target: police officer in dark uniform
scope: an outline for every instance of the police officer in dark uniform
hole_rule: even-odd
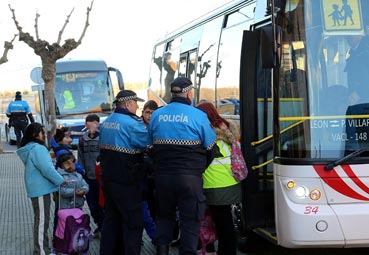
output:
[[[141,205],[142,201],[142,181],[144,176],[143,169],[143,157],[142,152],[146,150],[148,139],[148,135],[147,130],[141,118],[136,115],[138,107],[137,101],[143,102],[144,100],[138,97],[135,92],[128,90],[122,90],[117,95],[115,100],[116,108],[112,114],[100,125],[100,151],[101,159],[100,163],[101,171],[102,188],[104,193],[105,205],[105,215],[101,231],[100,254],[109,255],[115,254],[126,255],[140,255],[143,228],[142,211]]]
[[[173,228],[176,220],[176,208],[178,208],[180,225],[180,254],[197,254],[200,226],[199,221],[203,218],[205,209],[203,189],[202,174],[215,156],[213,149],[216,136],[205,113],[191,105],[193,94],[192,82],[188,78],[178,77],[171,84],[172,99],[169,104],[153,112],[149,125],[150,147],[152,147],[150,152],[154,161],[154,169],[157,205],[157,254],[167,255],[169,251],[168,245],[172,239]]]
[[[29,123],[29,120],[32,124],[34,120],[30,107],[27,102],[22,100],[22,96],[20,91],[17,91],[15,95],[15,100],[9,103],[6,113],[6,115],[9,119],[9,127],[13,125],[15,131],[17,147],[19,148],[20,146],[21,139],[24,134],[26,128]]]

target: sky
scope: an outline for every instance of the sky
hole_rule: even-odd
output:
[[[148,82],[150,60],[154,43],[168,33],[231,1],[232,0],[130,0],[94,0],[92,12],[90,14],[90,24],[81,45],[76,49],[70,52],[65,58],[80,59],[104,59],[108,65],[120,69],[125,83]],[[57,41],[59,31],[61,30],[68,15],[75,8],[63,34],[62,41],[73,38],[77,41],[80,37],[85,24],[87,7],[91,5],[91,0],[13,0],[5,1],[1,0],[0,5],[0,45],[3,45],[5,41],[10,41],[17,32],[8,4],[14,9],[17,20],[25,32],[29,32],[35,39],[35,19],[36,13],[40,14],[38,25],[40,39],[46,40],[51,44]],[[34,84],[30,78],[30,73],[33,68],[41,65],[40,57],[34,54],[33,50],[23,42],[16,39],[14,43],[14,49],[8,52],[8,62],[0,65],[0,91],[7,90],[21,90],[30,89]],[[0,47],[0,55],[4,50]]]

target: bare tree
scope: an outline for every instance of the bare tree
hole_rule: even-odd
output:
[[[24,42],[33,49],[36,55],[40,56],[42,64],[42,75],[45,85],[45,113],[46,121],[45,126],[47,130],[48,140],[50,144],[50,139],[56,128],[56,113],[55,108],[54,93],[56,70],[56,61],[64,57],[71,51],[77,48],[82,42],[89,24],[89,17],[93,4],[93,0],[87,9],[85,26],[79,39],[77,42],[73,39],[69,39],[65,40],[63,45],[61,45],[62,36],[65,29],[74,10],[74,7],[67,17],[63,26],[59,33],[57,42],[50,44],[49,42],[40,39],[38,31],[38,21],[40,14],[36,12],[35,27],[36,40],[29,33],[23,32],[21,27],[18,22],[15,15],[15,10],[11,8],[9,3],[9,8],[12,13],[12,17],[19,33],[19,40]]]
[[[4,43],[4,50],[3,55],[0,59],[0,65],[8,61],[7,56],[9,50],[12,49],[13,49],[13,43],[17,35],[14,35],[13,39],[10,42],[6,41]]]

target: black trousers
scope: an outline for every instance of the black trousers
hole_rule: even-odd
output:
[[[179,212],[180,232],[180,240],[179,254],[184,255],[193,255],[197,254],[197,246],[199,238],[200,228],[200,220],[204,219],[205,203],[205,197],[203,193],[203,182],[201,176],[187,175],[155,175],[157,209],[156,213],[157,227],[157,241],[158,245],[168,245],[172,239],[173,235],[173,230],[176,223],[176,209],[177,207]]]
[[[231,209],[231,205],[208,205],[214,222],[218,237],[218,246],[217,255],[237,255],[237,236],[233,224]]]
[[[28,121],[26,120],[24,121],[15,121],[11,124],[14,126],[14,131],[16,136],[16,140],[17,148],[21,147],[20,146],[21,140],[24,135],[26,127],[27,127],[28,123]]]
[[[143,227],[142,204],[142,192],[139,185],[132,185],[126,186],[120,183],[108,182],[103,182],[102,186],[104,194],[105,204],[105,214],[102,226],[100,246],[100,255],[107,255],[117,254],[121,255],[140,255]]]

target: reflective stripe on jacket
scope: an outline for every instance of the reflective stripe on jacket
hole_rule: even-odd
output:
[[[215,188],[226,187],[234,185],[238,183],[232,175],[231,166],[231,145],[227,144],[222,140],[217,140],[216,144],[218,147],[220,152],[223,157],[219,157],[215,158],[203,174],[203,188],[207,189],[210,188]]]

